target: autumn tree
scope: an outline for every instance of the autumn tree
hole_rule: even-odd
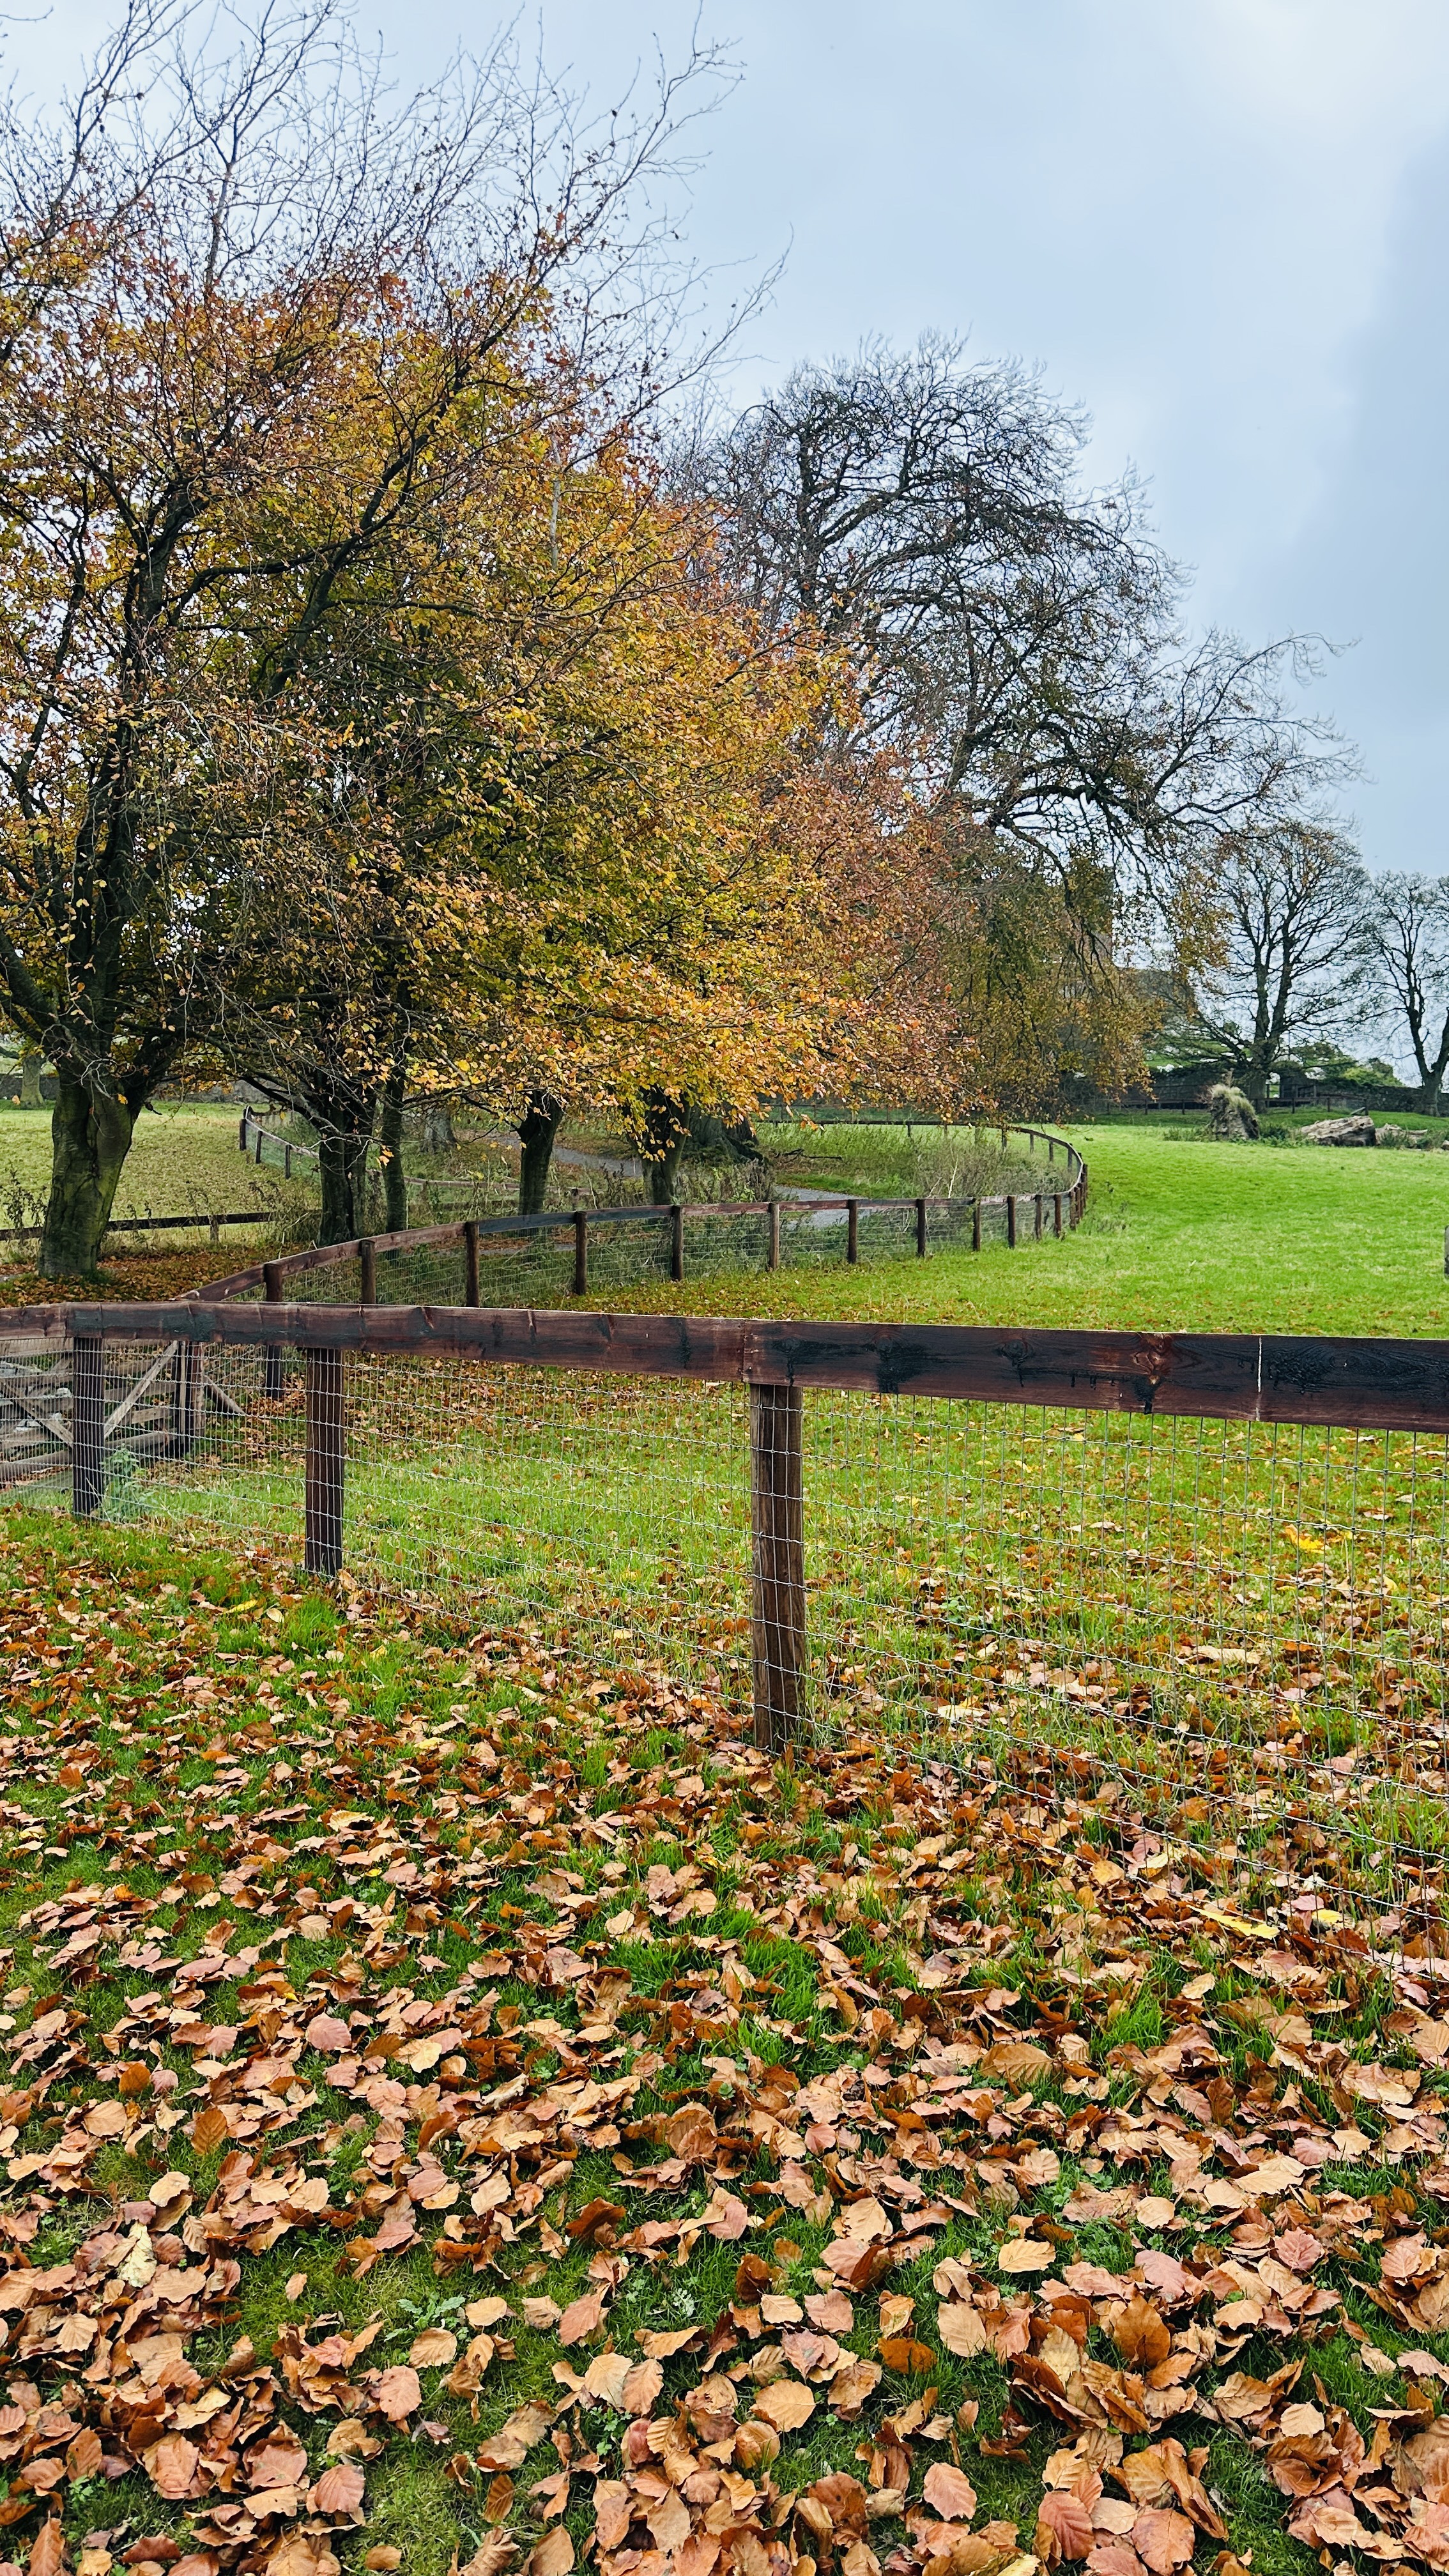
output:
[[[1017,366],[968,363],[958,345],[929,338],[907,357],[873,346],[852,363],[800,369],[690,462],[692,479],[716,497],[733,574],[766,624],[806,621],[839,651],[852,679],[821,731],[821,759],[888,754],[937,832],[941,925],[990,1037],[1002,1085],[1022,1097],[1023,1050],[1034,1059],[1026,1096],[1039,1102],[1050,1068],[1030,1032],[1058,1023],[1063,974],[1077,997],[1058,1070],[1081,1055],[1085,1020],[1096,1032],[1085,1051],[1105,1068],[1129,1065],[1141,1031],[1140,998],[1122,972],[1148,915],[1157,934],[1182,926],[1201,853],[1217,836],[1285,812],[1323,784],[1333,746],[1296,712],[1288,682],[1302,666],[1291,643],[1251,653],[1218,633],[1190,643],[1181,629],[1183,581],[1151,539],[1132,483],[1092,491],[1079,478],[1085,422]]]
[[[11,284],[0,393],[0,998],[15,1029],[42,1048],[57,1075],[52,1183],[40,1259],[45,1276],[92,1271],[140,1107],[216,1030],[256,908],[248,891],[260,839],[303,846],[272,797],[292,775],[290,697],[317,635],[428,504],[433,461],[458,417],[549,294],[557,317],[567,299],[573,361],[591,363],[599,289],[616,312],[642,237],[627,216],[642,178],[667,160],[680,89],[667,81],[656,110],[580,141],[560,100],[519,76],[505,45],[478,71],[386,114],[326,8],[260,15],[225,62],[193,45],[187,8],[134,21],[156,107],[139,129],[115,57],[66,130],[39,143],[11,117],[0,143]]]

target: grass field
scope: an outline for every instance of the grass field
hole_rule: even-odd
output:
[[[293,1570],[302,1449],[298,1385],[264,1419],[249,1387],[186,1466],[118,1483],[119,1524],[84,1526],[13,1506],[0,1519],[0,1652],[16,1731],[0,1740],[0,2320],[8,2363],[0,2573],[175,2576],[565,2576],[587,2557],[597,2576],[1149,2576],[1304,2576],[1315,2565],[1446,2563],[1442,2390],[1449,2381],[1449,2000],[1442,1876],[1446,1460],[1420,1445],[826,1399],[810,1410],[807,1555],[826,1724],[805,1758],[771,1771],[748,1747],[747,1450],[739,1389],[595,1387],[383,1367],[353,1377],[350,1574],[323,1588]],[[1060,1244],[639,1286],[630,1302],[725,1310],[1356,1332],[1443,1332],[1449,1158],[1210,1146],[1127,1120],[1081,1133],[1094,1181],[1088,1224]],[[230,1111],[178,1112],[156,1184],[228,1192],[241,1174]],[[871,1176],[906,1177],[890,1136],[866,1147]]]
[[[1003,1247],[864,1261],[856,1271],[813,1253],[805,1268],[715,1267],[675,1288],[664,1280],[616,1278],[597,1252],[600,1282],[589,1302],[687,1311],[925,1318],[983,1324],[1096,1325],[1159,1329],[1439,1335],[1449,1332],[1449,1283],[1443,1272],[1443,1234],[1449,1219],[1449,1155],[1198,1142],[1185,1121],[1106,1120],[1072,1134],[1092,1173],[1088,1220],[1068,1239]],[[233,1110],[209,1106],[168,1108],[143,1121],[117,1204],[122,1213],[248,1205],[274,1210],[281,1183],[237,1156]],[[925,1163],[946,1149],[895,1130],[837,1128],[817,1133],[769,1131],[783,1181],[887,1195],[935,1184]],[[0,1190],[9,1171],[31,1192],[42,1188],[48,1159],[48,1119],[0,1110]],[[565,1302],[570,1256],[558,1249],[530,1274],[509,1275],[506,1296]],[[175,1264],[177,1289],[215,1275],[216,1259],[202,1243]],[[416,1159],[421,1177],[469,1168],[470,1148],[456,1157]],[[17,1259],[6,1292],[13,1300],[27,1273]],[[123,1292],[127,1263],[118,1256],[107,1267]],[[452,1293],[441,1279],[427,1293]]]
[[[805,1304],[798,1275],[739,1274],[642,1289],[637,1302],[653,1309],[933,1319],[962,1323],[1391,1335],[1449,1333],[1449,1281],[1444,1276],[1443,1241],[1449,1218],[1449,1154],[1210,1144],[1191,1140],[1178,1126],[1106,1121],[1071,1132],[1092,1173],[1088,1219],[1075,1235],[1007,1252],[1004,1247],[811,1273]]]
[[[1043,1800],[985,1753],[942,1767],[852,1736],[772,1773],[712,1698],[368,1597],[305,1587],[261,1546],[187,1549],[157,1530],[67,1529],[11,1513],[0,1530],[0,1646],[28,1723],[9,1743],[0,1876],[2,2307],[13,2369],[0,2428],[12,2565],[331,2576],[356,2569],[565,2576],[587,2551],[598,2570],[1001,2576],[1092,2557],[1094,2575],[1300,2576],[1360,2531],[1400,2564],[1437,2567],[1435,2390],[1449,2366],[1442,2218],[1449,2040],[1431,1963],[1386,1964],[1394,1926],[1324,1904],[1310,1847],[1190,1846],[1113,1795]]]

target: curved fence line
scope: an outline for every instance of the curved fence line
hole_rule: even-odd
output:
[[[896,1198],[820,1193],[741,1202],[706,1201],[560,1210],[470,1218],[312,1247],[251,1266],[205,1285],[198,1293],[209,1298],[244,1297],[261,1287],[269,1302],[280,1302],[285,1281],[351,1261],[360,1265],[359,1304],[376,1304],[378,1259],[427,1251],[461,1250],[466,1274],[464,1305],[480,1304],[479,1265],[491,1246],[504,1255],[543,1235],[573,1236],[573,1295],[588,1293],[591,1235],[598,1228],[668,1228],[669,1275],[676,1284],[686,1276],[686,1228],[691,1224],[718,1227],[722,1221],[762,1219],[767,1230],[766,1269],[780,1267],[782,1226],[790,1219],[801,1233],[821,1231],[822,1221],[844,1217],[844,1263],[859,1262],[861,1217],[908,1216],[913,1224],[916,1257],[929,1255],[933,1217],[963,1242],[968,1219],[972,1251],[982,1249],[984,1220],[1001,1211],[1006,1245],[1014,1249],[1022,1239],[1021,1210],[1027,1208],[1030,1238],[1057,1237],[1079,1225],[1087,1202],[1088,1170],[1084,1157],[1068,1139],[1034,1126],[1001,1126],[1002,1146],[1012,1135],[1046,1148],[1049,1174],[1060,1153],[1065,1187],[954,1198],[926,1195]]]

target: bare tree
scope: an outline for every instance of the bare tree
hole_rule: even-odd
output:
[[[1264,1107],[1271,1078],[1296,1041],[1340,1027],[1360,1014],[1373,955],[1365,923],[1366,880],[1354,845],[1332,824],[1298,819],[1225,834],[1216,846],[1209,898],[1216,923],[1214,950],[1193,981],[1193,1002],[1198,1023],[1233,1056],[1236,1075],[1256,1108]]]
[[[1410,873],[1387,872],[1367,882],[1363,928],[1373,953],[1375,981],[1408,1032],[1419,1076],[1421,1107],[1432,1115],[1439,1112],[1445,1073],[1449,1066],[1449,876],[1435,879]]]
[[[1293,644],[1250,653],[1219,633],[1188,646],[1177,625],[1183,581],[1149,536],[1132,483],[1093,492],[1077,475],[1085,421],[1015,365],[967,364],[959,344],[929,338],[905,358],[878,346],[831,368],[806,367],[692,459],[690,471],[717,495],[737,576],[768,624],[807,620],[849,658],[856,692],[844,720],[850,739],[891,742],[931,804],[1069,881],[1087,852],[1117,876],[1151,870],[1183,846],[1304,798],[1335,758],[1329,737],[1294,713],[1281,683]]]

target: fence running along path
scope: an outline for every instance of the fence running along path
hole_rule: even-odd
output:
[[[480,1304],[480,1259],[552,1235],[572,1238],[572,1294],[588,1293],[591,1247],[601,1236],[643,1230],[667,1238],[669,1277],[678,1284],[685,1279],[688,1229],[701,1226],[709,1232],[757,1219],[765,1232],[764,1268],[781,1267],[786,1225],[793,1225],[797,1238],[817,1238],[830,1219],[843,1219],[844,1259],[851,1267],[861,1260],[861,1219],[904,1218],[916,1257],[927,1258],[934,1237],[963,1243],[968,1229],[973,1252],[983,1248],[984,1222],[1000,1212],[1003,1240],[1014,1250],[1022,1239],[1022,1209],[1032,1240],[1061,1236],[1079,1226],[1086,1209],[1089,1179],[1086,1161],[1068,1140],[1034,1127],[1000,1128],[1003,1150],[1010,1134],[1046,1148],[1049,1177],[1060,1154],[1063,1188],[986,1194],[953,1199],[927,1195],[890,1199],[820,1193],[741,1202],[711,1201],[595,1207],[471,1218],[315,1247],[260,1263],[209,1284],[201,1293],[211,1298],[241,1296],[262,1286],[275,1296],[276,1283],[351,1261],[360,1265],[359,1303],[376,1303],[379,1260],[421,1252],[461,1251],[464,1265],[463,1302]],[[241,1134],[265,1135],[243,1116]]]

